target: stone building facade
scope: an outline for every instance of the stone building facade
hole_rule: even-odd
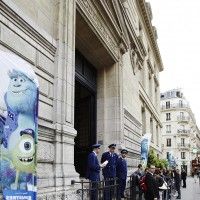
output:
[[[183,95],[182,91],[179,89],[173,89],[175,90],[166,91],[165,93],[161,93],[161,104],[162,116],[161,118],[163,123],[162,134],[163,154],[164,158],[167,158],[167,155],[171,152],[174,157],[179,169],[185,169],[189,175],[192,169],[191,161],[196,158],[196,153],[193,153],[193,149],[198,149],[199,141],[199,132],[194,115],[190,107],[188,102]]]
[[[150,4],[142,0],[118,0],[114,1],[108,0],[99,1],[95,0],[1,0],[0,5],[0,34],[1,50],[12,52],[30,63],[38,77],[40,85],[38,163],[37,171],[38,175],[38,199],[55,199],[68,198],[75,199],[74,186],[71,186],[71,180],[79,180],[79,177],[85,177],[86,159],[91,144],[97,142],[102,144],[102,151],[106,150],[109,143],[116,143],[119,149],[123,147],[129,149],[128,164],[131,170],[140,162],[140,139],[142,134],[153,133],[151,147],[156,150],[158,155],[161,153],[160,134],[161,125],[160,116],[160,102],[159,73],[164,69],[156,40],[157,36],[156,29],[151,25],[152,15]]]

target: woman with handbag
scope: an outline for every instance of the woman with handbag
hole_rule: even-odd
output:
[[[154,175],[158,189],[159,189],[158,199],[161,200],[162,200],[163,192],[166,188],[167,190],[165,183],[165,182],[161,174],[161,172],[158,168],[158,170],[156,170]]]

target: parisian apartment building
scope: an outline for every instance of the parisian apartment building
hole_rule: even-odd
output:
[[[192,171],[192,160],[196,159],[197,154],[194,150],[199,148],[200,137],[200,132],[196,123],[195,117],[192,111],[188,101],[185,97],[181,89],[174,89],[161,93],[161,112],[162,117],[161,117],[163,125],[162,132],[162,144],[163,154],[164,158],[168,158],[170,153],[175,159],[176,165],[180,170],[182,169],[186,170],[188,175],[190,175]]]
[[[102,143],[101,152],[106,151],[109,144],[116,143],[118,150],[125,148],[129,151],[128,158],[128,165],[130,172],[140,163],[140,148],[141,136],[147,133],[152,133],[151,148],[155,150],[159,157],[161,153],[161,143],[160,96],[159,73],[164,69],[157,42],[157,34],[156,29],[152,24],[152,13],[150,4],[142,0],[120,0],[110,1],[88,0],[50,0],[46,1],[36,0],[1,0],[0,5],[0,32],[1,50],[15,54],[29,63],[37,75],[40,84],[39,107],[39,134],[37,171],[38,181],[38,199],[60,199],[67,198],[76,199],[76,188],[70,184],[73,179],[77,181],[86,176],[87,156],[91,150],[91,145],[95,143]],[[184,130],[184,135],[187,128],[186,123],[180,123],[186,126],[179,129]],[[189,141],[188,137],[184,136],[186,145]],[[184,150],[185,154],[186,159],[188,153]],[[172,137],[171,143],[175,142]]]

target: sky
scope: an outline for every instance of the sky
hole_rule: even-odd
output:
[[[198,126],[200,129],[200,0],[146,0],[151,3],[151,6],[153,15],[153,19],[152,24],[157,27],[158,39],[158,44],[163,62],[164,66],[164,71],[160,73],[160,84],[161,92],[171,89],[176,88],[181,88],[186,98],[189,102],[192,110],[195,115]]]

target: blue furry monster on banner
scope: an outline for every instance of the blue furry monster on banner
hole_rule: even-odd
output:
[[[0,83],[0,142],[1,146],[0,157],[0,190],[3,194],[3,199],[8,200],[35,200],[36,198],[37,185],[36,176],[36,162],[38,126],[38,106],[39,84],[36,75],[29,64],[19,57],[11,53],[0,51],[0,70],[1,74]]]
[[[173,152],[169,152],[167,158],[168,156],[167,160],[168,158],[169,167],[172,167],[170,168],[176,167],[176,161],[174,155],[173,157]]]
[[[142,137],[141,142],[141,163],[144,169],[147,165],[148,157],[150,143],[151,139],[151,134],[149,133],[147,133]]]

